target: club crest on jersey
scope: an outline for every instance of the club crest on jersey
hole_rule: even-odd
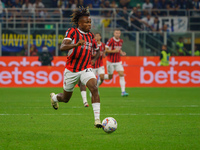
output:
[[[92,45],[93,44],[89,42],[85,42],[85,44],[81,46],[81,48],[85,48],[84,47],[89,50],[91,50]]]
[[[114,46],[114,49],[121,49],[123,47],[119,46]]]

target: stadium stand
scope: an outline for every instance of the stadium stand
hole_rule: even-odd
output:
[[[119,28],[123,33],[122,38],[125,39],[126,44],[124,44],[128,55],[160,55],[160,47],[164,44],[162,43],[168,44],[168,47],[173,55],[178,55],[176,48],[176,42],[180,36],[184,36],[185,46],[188,51],[195,50],[195,46],[191,42],[192,38],[198,41],[194,44],[198,47],[200,43],[198,43],[199,39],[199,32],[193,33],[191,31],[200,31],[200,21],[199,17],[200,13],[200,4],[199,0],[143,0],[145,1],[137,0],[119,0],[115,1],[111,0],[94,0],[96,1],[88,0],[1,0],[0,11],[0,15],[1,27],[3,36],[8,40],[6,37],[5,32],[12,33],[15,31],[19,33],[28,34],[29,30],[32,37],[35,40],[34,43],[38,40],[36,36],[40,29],[45,30],[57,37],[65,32],[67,28],[71,27],[70,16],[75,8],[82,6],[86,6],[90,7],[90,12],[94,22],[93,25],[93,32],[97,31],[102,33],[104,43],[111,35],[114,28]],[[3,45],[2,55],[30,55],[30,53],[25,52],[21,53],[22,50],[15,53]],[[54,37],[53,41],[54,45],[50,49],[54,55],[60,54],[58,46],[61,40],[56,40]],[[39,53],[44,45],[44,44],[39,47],[37,47]],[[22,49],[30,49],[31,44],[29,43],[27,48]],[[195,52],[191,53],[188,52],[187,55],[194,55]],[[135,48],[129,51],[130,47],[134,47]],[[45,36],[41,43],[45,42]],[[136,39],[139,38],[138,42]]]

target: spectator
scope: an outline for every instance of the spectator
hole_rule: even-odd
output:
[[[2,22],[3,10],[5,8],[5,4],[2,2],[1,1],[1,0],[0,1],[0,24]]]
[[[161,9],[161,6],[159,0],[154,0],[153,4],[153,8],[156,9]]]
[[[169,60],[170,54],[167,48],[167,45],[162,45],[162,48],[160,56],[160,65],[163,66],[169,66]]]
[[[183,38],[181,37],[179,37],[178,41],[176,43],[176,48],[179,56],[185,56],[186,54],[186,48],[184,46]]]
[[[165,23],[162,27],[162,31],[165,32],[169,33],[168,25],[166,24]]]
[[[129,4],[131,0],[120,0],[119,3],[119,7],[122,8],[124,7],[129,8]]]
[[[12,8],[16,8],[14,9],[13,9],[10,11],[12,15],[12,16],[15,20],[17,22],[21,22],[23,17],[22,18],[22,13],[21,8],[22,6],[20,1],[19,0],[15,0],[13,3],[13,4]],[[21,24],[22,23],[17,23],[16,26],[18,27],[22,27]]]
[[[159,0],[154,0],[153,7],[152,14],[156,16],[160,15],[160,13],[159,9],[161,9],[161,6]]]
[[[200,56],[200,50],[199,50],[197,45],[195,45],[195,46],[194,56]],[[191,50],[189,51],[190,57],[192,55],[192,51]]]
[[[72,5],[71,6],[72,10],[75,10],[78,6],[78,0],[74,0],[73,2],[72,0]]]
[[[193,0],[193,3],[192,1],[194,11],[193,12],[193,16],[199,16],[199,12],[195,10],[199,10],[200,8],[200,1],[198,0]]]
[[[136,7],[139,11],[141,9],[141,5],[138,3],[136,6]]]
[[[7,0],[5,4],[5,7],[8,8],[12,8],[13,6],[12,2],[10,1],[12,0]]]
[[[78,8],[84,6],[82,7],[86,7],[84,3],[84,0],[79,0],[78,7]]]
[[[128,22],[127,22],[129,15],[128,17],[127,7],[123,7],[123,11],[118,13],[118,16],[121,17],[119,21],[118,20],[118,24],[122,27],[126,29],[128,29]],[[122,18],[122,19],[121,20],[121,18]]]
[[[162,16],[166,16],[167,14],[168,13],[164,10],[162,9],[167,9],[167,4],[169,4],[165,1],[167,0],[161,0],[160,5],[160,6],[162,10],[160,10],[160,15]]]
[[[109,10],[105,10],[103,13],[104,16],[106,17],[110,17],[111,15],[111,11]],[[107,7],[107,9],[112,8],[110,6],[110,2],[107,0],[105,2],[104,8],[106,9]]]
[[[92,0],[92,2],[91,3],[93,8],[100,8],[101,2],[101,0]]]
[[[22,6],[22,10],[23,12],[21,15],[23,19],[22,18],[23,22],[22,20],[21,25],[23,27],[27,26],[27,22],[30,22],[32,18],[33,10],[32,5],[33,4],[29,3],[29,0],[25,0],[25,2]]]
[[[137,7],[133,7],[130,13],[129,12],[129,16],[134,15],[135,16],[136,15],[138,10]]]
[[[140,31],[142,28],[142,24],[140,20],[142,19],[142,15],[141,11],[137,11],[136,13],[130,16],[130,19],[131,23],[135,26],[131,26],[131,29],[135,31]]]
[[[167,2],[165,1],[167,0],[161,0],[160,4],[161,8],[162,9],[166,9]]]
[[[45,7],[43,3],[42,4],[41,0],[36,0],[34,4],[33,3],[33,8],[35,11],[37,20],[35,21],[40,21],[38,22],[44,21],[46,16],[47,16],[47,14],[46,10],[41,9]],[[38,27],[44,27],[44,24],[37,24]]]
[[[30,56],[37,56],[38,51],[35,45],[33,43],[30,48]]]
[[[158,17],[156,17],[155,16],[154,21],[151,26],[152,31],[160,31],[160,28],[159,23],[160,25]]]
[[[193,9],[193,5],[191,1],[189,0],[185,0],[186,2],[186,9],[188,10],[189,9]]]
[[[62,8],[63,9],[67,7],[67,1],[65,0],[66,1],[62,0],[58,0],[57,2],[57,6],[58,8]]]
[[[179,8],[179,4],[178,6],[179,3],[175,0],[172,0],[168,2],[166,6],[166,9],[170,11],[165,15],[168,15],[175,16],[179,14],[179,10],[178,12]]]
[[[22,6],[22,10],[27,13],[32,13],[33,10],[32,9],[33,6],[32,5],[29,1],[30,0],[25,0],[25,2]]]
[[[153,4],[149,1],[151,0],[145,0],[145,3],[143,3],[142,8],[144,10],[148,11],[149,14],[151,14],[151,11],[153,7]]]
[[[200,4],[199,0],[193,0],[193,2],[192,2],[194,10],[196,10],[200,9]]]
[[[15,0],[15,2],[13,4],[13,8],[21,8],[22,6],[19,0]]]
[[[44,8],[45,7],[43,3],[42,4],[41,0],[36,0],[34,4],[33,3],[33,8]]]
[[[90,3],[91,5],[92,0],[84,0],[84,4],[85,6],[89,6]]]
[[[111,8],[118,8],[118,4],[113,0],[110,5]]]
[[[100,8],[101,2],[100,0],[93,0],[92,2],[91,0],[90,8]],[[99,10],[90,10],[90,14],[93,15],[99,15],[100,14]]]
[[[153,18],[152,19],[150,14],[146,14],[148,15],[140,20],[142,24],[143,22],[144,26],[145,27],[143,27],[145,31],[150,31],[151,29],[151,27],[153,24],[154,23]]]
[[[187,6],[187,2],[184,0],[179,0],[177,3],[177,8],[179,9],[178,14],[179,16],[183,16],[187,15],[186,12]]]
[[[47,47],[45,45],[42,49],[42,53],[40,55],[38,60],[41,61],[41,65],[44,66],[51,66],[51,62],[53,59],[53,57],[51,53],[49,52]]]

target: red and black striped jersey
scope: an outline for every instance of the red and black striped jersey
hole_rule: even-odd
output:
[[[117,49],[121,50],[122,48],[123,40],[121,39],[116,39],[113,37],[111,38],[110,38],[106,44],[106,47],[110,49],[108,50],[113,50]],[[116,53],[108,53],[107,58],[108,61],[111,62],[120,62],[121,60],[120,52]]]
[[[97,43],[95,39],[93,39],[92,44],[91,58],[92,60],[94,58],[96,54],[99,49],[98,48]]]
[[[67,59],[66,66],[67,69],[73,72],[78,72],[83,70],[87,68],[91,68],[91,58],[92,46],[92,42],[94,38],[94,37],[93,33],[90,32],[86,33],[82,31],[77,28],[70,28],[66,31],[66,35],[64,39],[68,39],[72,41],[71,44],[76,44],[80,39],[85,40],[85,44],[81,46],[79,46],[69,50],[68,53]]]
[[[103,54],[105,50],[105,44],[101,42],[102,43],[98,44],[97,45],[100,51],[100,55],[98,59],[95,61],[95,65],[91,66],[94,68],[98,68],[102,66],[103,66]]]

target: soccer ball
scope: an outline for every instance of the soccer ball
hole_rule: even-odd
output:
[[[103,129],[106,133],[110,133],[114,132],[117,128],[117,122],[114,118],[110,117],[105,118],[102,122]]]

